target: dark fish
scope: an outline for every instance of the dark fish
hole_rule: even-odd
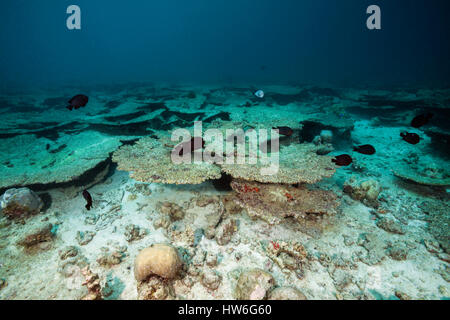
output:
[[[431,113],[425,113],[427,114],[422,114],[415,117],[411,122],[411,126],[415,128],[419,128],[428,123],[429,121],[433,116],[433,114]]]
[[[85,107],[88,102],[89,98],[85,95],[80,94],[75,96],[67,102],[71,105],[65,107],[71,111],[74,109],[78,109],[81,107]]]
[[[92,205],[92,198],[90,194],[87,190],[83,190],[83,193],[82,194],[87,203],[86,206],[85,206],[88,211],[91,209]]]
[[[49,150],[50,146],[50,144],[46,144],[46,150]]]
[[[400,135],[403,139],[405,141],[409,143],[414,145],[419,143],[421,138],[420,137],[420,136],[415,133],[401,132]]]
[[[289,127],[284,126],[278,127],[272,128],[276,130],[277,129],[279,130],[279,134],[287,136],[291,136],[293,134],[293,130]]]
[[[376,150],[375,149],[372,145],[368,144],[364,145],[358,146],[354,146],[353,150],[362,154],[368,155],[372,155],[375,154]]]
[[[337,156],[333,159],[332,160],[336,165],[341,166],[347,166],[351,164],[352,163],[352,159],[350,155],[346,154],[342,154],[342,155]]]
[[[190,153],[194,152],[195,150],[204,148],[205,144],[204,140],[200,137],[193,137],[191,140],[184,142],[178,145],[177,148],[179,148],[179,150],[178,154],[181,156],[186,152],[190,150]]]

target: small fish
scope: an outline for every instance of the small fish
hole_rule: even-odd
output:
[[[190,153],[194,152],[195,150],[204,148],[205,144],[204,140],[200,137],[193,137],[191,140],[184,142],[178,145],[176,148],[180,148],[179,152],[178,153],[181,157],[185,152],[190,150]]]
[[[364,145],[358,146],[354,146],[353,151],[358,152],[362,154],[368,155],[372,155],[375,154],[376,150],[375,149],[372,145],[368,144]]]
[[[333,159],[332,160],[336,165],[341,166],[347,166],[351,164],[352,163],[352,159],[350,155],[346,154],[342,154],[342,155],[337,156]]]
[[[411,126],[415,128],[419,128],[428,123],[429,121],[433,116],[433,114],[431,113],[427,113],[425,114],[421,114],[415,117],[411,122]]]
[[[293,130],[289,127],[283,126],[279,127],[276,127],[272,128],[279,131],[279,134],[286,136],[291,136],[293,134]]]
[[[49,150],[50,148],[50,144],[46,144],[46,150]]]
[[[414,145],[419,143],[421,139],[420,136],[415,133],[401,132],[400,135],[403,139],[405,141],[409,143]]]
[[[92,205],[92,198],[90,194],[87,190],[83,190],[83,193],[82,194],[87,203],[86,206],[85,206],[88,211],[91,209]]]
[[[89,98],[85,95],[79,94],[70,99],[68,102],[70,105],[66,107],[67,109],[71,111],[74,109],[78,109],[81,107],[85,107],[88,102]]]
[[[253,94],[257,97],[261,99],[264,98],[264,94],[265,95],[263,90],[259,90],[257,91]]]

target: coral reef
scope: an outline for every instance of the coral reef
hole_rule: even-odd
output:
[[[8,102],[11,112],[1,108],[0,137],[5,147],[0,147],[0,173],[8,173],[6,186],[25,183],[40,196],[45,206],[24,219],[9,219],[5,213],[0,215],[0,299],[77,299],[83,296],[89,299],[293,299],[448,299],[450,275],[449,190],[444,187],[447,173],[446,145],[445,135],[429,135],[435,125],[446,126],[444,113],[450,90],[400,89],[331,89],[308,86],[267,86],[265,100],[254,99],[248,85],[235,87],[195,86],[162,87],[138,86],[92,89],[92,104],[81,112],[68,113],[43,107],[44,112],[15,112],[21,101]],[[294,134],[280,137],[280,173],[265,178],[259,170],[264,164],[229,167],[214,163],[201,168],[193,166],[179,167],[168,163],[173,144],[166,133],[176,127],[190,127],[193,120],[203,120],[203,128],[256,130],[285,125],[291,127]],[[420,107],[436,113],[430,124],[416,131],[423,139],[415,146],[402,142],[400,135]],[[336,168],[327,155],[348,152],[352,146],[368,143],[378,150],[372,156],[352,152],[353,166]],[[135,167],[139,182],[133,180],[128,173],[114,170],[107,151],[121,144],[119,166]],[[44,91],[40,95],[25,96],[37,107],[59,104],[61,92],[51,97]],[[392,174],[396,169],[417,180],[432,179],[425,185],[406,183]],[[94,210],[87,211],[79,189],[89,188],[94,200]],[[171,249],[148,253],[144,248],[153,243],[167,243]],[[143,262],[138,268],[139,279],[133,272],[133,257]],[[206,142],[205,149],[229,139],[224,134],[224,141]],[[79,159],[84,164],[78,169],[73,167]],[[97,143],[103,151],[91,152]],[[0,94],[0,103],[11,98]],[[160,163],[168,165],[159,173]],[[222,155],[226,160],[234,152]],[[49,177],[36,176],[41,171]],[[236,175],[225,174],[225,168]],[[417,110],[409,110],[412,103]]]

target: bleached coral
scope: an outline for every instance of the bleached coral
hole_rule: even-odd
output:
[[[66,134],[61,136],[56,142],[43,138],[38,138],[34,135],[22,135],[1,140],[0,149],[0,189],[18,185],[23,186],[38,184],[61,183],[75,180],[83,174],[109,158],[110,153],[117,149],[121,144],[120,139],[123,137],[114,137],[94,131],[87,131],[72,135]]]
[[[161,140],[150,137],[145,137],[140,140],[134,145],[128,145],[120,147],[113,155],[113,161],[118,163],[118,170],[129,171],[132,178],[138,181],[171,184],[199,184],[207,180],[221,178],[220,168],[213,164],[204,162],[198,163],[185,163],[177,164],[172,161],[171,156],[173,145],[166,144],[163,139]]]
[[[279,157],[278,163],[273,163],[278,167],[278,171],[260,170],[264,168],[269,169],[268,164],[260,161],[256,164],[249,164],[247,161],[243,164],[225,164],[221,165],[223,171],[235,178],[266,183],[283,183],[287,184],[306,183],[314,183],[331,176],[335,173],[336,167],[331,161],[332,157],[316,155],[317,146],[310,144],[298,144],[297,143],[284,146],[280,146]]]

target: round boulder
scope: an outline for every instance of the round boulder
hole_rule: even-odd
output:
[[[7,190],[0,198],[0,202],[1,212],[11,218],[24,216],[25,215],[35,214],[39,213],[43,206],[43,202],[36,193],[31,190],[27,188],[13,188]]]
[[[153,244],[153,245],[141,251],[136,258],[134,268],[134,273],[136,280],[141,281],[146,280],[151,275],[157,275],[163,278],[170,279],[175,278],[181,268],[182,263],[177,250],[172,246],[164,244]]]

